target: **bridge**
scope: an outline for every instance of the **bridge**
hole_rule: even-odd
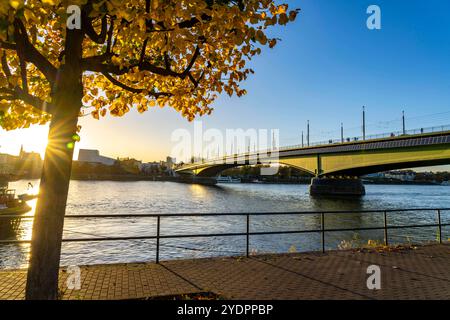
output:
[[[271,150],[229,155],[214,159],[210,159],[184,165],[175,170],[178,174],[192,177],[195,183],[213,183],[218,175],[224,170],[235,167],[254,164],[279,164],[289,166],[313,175],[310,191],[311,195],[362,195],[366,193],[360,177],[367,174],[399,169],[450,164],[450,127],[443,126],[424,129],[420,129],[397,133],[392,133],[369,137],[364,140],[358,138],[320,143],[308,146],[297,146],[283,147],[276,150]]]

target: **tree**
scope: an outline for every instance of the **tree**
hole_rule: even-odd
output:
[[[270,0],[85,0],[3,0],[0,4],[0,54],[2,69],[0,77],[0,126],[7,130],[11,130],[49,122],[49,139],[43,166],[39,198],[34,220],[30,260],[27,280],[26,299],[53,299],[57,297],[59,263],[65,210],[71,169],[74,144],[79,138],[78,117],[91,114],[96,120],[108,114],[121,117],[134,107],[140,112],[146,112],[150,106],[171,106],[189,120],[212,112],[211,105],[220,92],[240,96],[247,92],[238,85],[253,71],[246,67],[246,62],[261,52],[263,46],[273,47],[278,40],[266,37],[266,29],[277,24],[283,25],[295,19],[298,10],[288,11],[288,5],[276,5]]]

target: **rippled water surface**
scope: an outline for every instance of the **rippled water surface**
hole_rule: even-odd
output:
[[[367,195],[360,199],[317,199],[309,197],[307,185],[223,184],[214,187],[166,182],[119,182],[97,181],[72,181],[68,200],[67,213],[72,215],[172,213],[278,212],[336,210],[361,210],[419,208],[450,208],[450,187],[440,186],[366,185]],[[61,260],[63,265],[147,261],[155,260],[155,240],[133,240],[129,241],[75,242],[63,244]],[[156,218],[134,218],[101,219],[91,218],[74,220],[66,218],[64,238],[80,238],[130,236],[152,236],[156,234]],[[161,239],[161,260],[224,255],[237,255],[245,252],[245,237],[232,237]],[[228,216],[224,217],[166,217],[161,219],[161,235],[236,232],[246,232],[246,216]],[[250,237],[250,250],[257,253],[317,250],[321,248],[321,235],[317,233],[282,235],[259,235]],[[282,216],[264,216],[251,216],[251,232],[267,231],[321,229],[320,215]],[[327,229],[383,226],[383,214],[352,214],[326,216],[325,223]],[[328,249],[335,249],[339,246],[364,244],[370,239],[383,241],[383,230],[358,232],[342,232],[326,233],[326,245]],[[0,245],[0,268],[11,268],[26,267],[29,253],[29,244]],[[436,241],[438,232],[435,227],[419,229],[391,230],[389,234],[390,243]],[[436,212],[430,211],[388,214],[388,223],[398,225],[408,225],[422,223],[436,223]],[[0,239],[30,239],[32,220],[23,220],[14,227],[0,220]],[[26,192],[28,181],[19,181],[9,185],[20,193]],[[442,211],[442,223],[450,223],[450,211]],[[443,238],[448,239],[450,235],[450,227],[444,227]],[[35,206],[35,200],[29,204]],[[36,189],[39,182],[35,181]]]

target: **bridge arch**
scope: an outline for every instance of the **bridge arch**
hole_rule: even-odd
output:
[[[199,177],[215,177],[219,176],[221,172],[230,169],[245,166],[250,165],[245,163],[236,164],[221,164],[206,166],[202,168],[195,169],[190,171],[189,174],[193,174]],[[310,174],[313,176],[316,174],[310,170],[292,164],[287,161],[280,160],[278,164],[285,166]]]
[[[342,168],[338,170],[329,172],[324,175],[332,175],[355,176],[363,176],[369,174],[389,171],[421,167],[435,166],[440,165],[448,165],[450,162],[450,160],[431,160],[429,161],[421,161],[398,163],[394,163],[376,164],[367,166],[353,167]]]

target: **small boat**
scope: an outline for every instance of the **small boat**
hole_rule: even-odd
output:
[[[443,186],[450,186],[450,181],[444,181],[440,184]]]
[[[16,204],[16,205],[12,207],[4,206],[0,206],[0,216],[18,216],[24,214],[28,212],[32,209],[26,202],[21,201]]]
[[[15,190],[4,188],[0,188],[0,215],[20,215],[25,213],[31,210],[31,207],[25,202],[28,200],[17,198],[15,196]]]
[[[221,176],[217,177],[217,183],[241,183],[241,179],[239,178],[235,178],[228,176]]]
[[[18,199],[19,199],[23,201],[28,201],[38,198],[38,195],[36,194],[21,194],[23,195],[18,195]]]

